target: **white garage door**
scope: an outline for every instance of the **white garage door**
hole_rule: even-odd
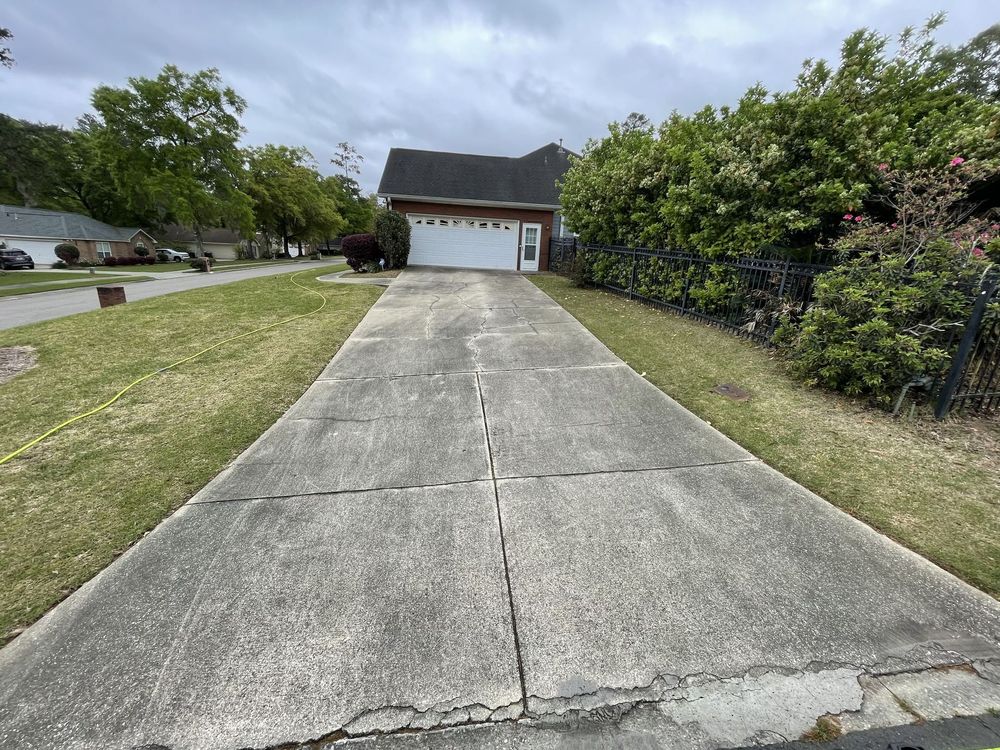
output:
[[[33,259],[36,264],[49,264],[54,263],[58,259],[53,249],[59,244],[59,240],[26,240],[14,238],[8,238],[6,241],[8,248],[15,249],[20,249],[29,254]]]
[[[408,263],[414,265],[453,266],[458,267],[492,269],[517,269],[519,223],[515,220],[504,220],[468,217],[458,217],[408,214],[408,218],[411,228],[411,248]]]

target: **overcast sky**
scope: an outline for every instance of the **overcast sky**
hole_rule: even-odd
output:
[[[355,2],[260,2],[108,0],[5,0],[0,7],[0,26],[11,28],[16,67],[0,71],[0,110],[15,117],[71,125],[89,106],[90,91],[100,83],[123,85],[128,76],[152,76],[168,61],[190,71],[213,66],[248,102],[245,142],[305,145],[326,174],[333,170],[328,162],[338,141],[349,140],[366,156],[362,186],[375,190],[389,146],[516,156],[561,138],[576,151],[590,137],[601,137],[608,123],[638,110],[658,122],[674,109],[687,113],[706,105],[731,103],[756,80],[772,89],[790,86],[804,57],[836,58],[841,38],[862,25],[893,34],[907,24],[919,24],[935,10],[947,10],[950,19],[938,38],[953,44],[1000,20],[997,0],[641,0],[622,3],[544,0]]]

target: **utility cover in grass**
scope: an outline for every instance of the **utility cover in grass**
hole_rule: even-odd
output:
[[[711,388],[711,392],[721,395],[731,400],[739,402],[744,402],[750,399],[751,395],[749,392],[734,384],[728,383],[724,383]]]

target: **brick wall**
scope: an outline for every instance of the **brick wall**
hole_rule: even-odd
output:
[[[150,255],[155,255],[155,241],[143,232],[136,235],[131,242],[125,241],[112,241],[108,243],[113,257],[136,257],[135,246],[140,242],[144,244]],[[97,241],[91,240],[66,240],[76,246],[80,251],[81,260],[87,260],[93,262],[98,262],[97,249]]]
[[[539,252],[539,271],[548,270],[549,242],[552,235],[553,221],[553,211],[514,209],[500,207],[474,206],[440,203],[434,203],[392,199],[392,209],[405,215],[409,213],[428,214],[462,217],[479,217],[493,219],[510,219],[525,223],[537,223],[542,225]],[[518,269],[520,266],[520,243],[521,235],[519,231],[518,244]]]

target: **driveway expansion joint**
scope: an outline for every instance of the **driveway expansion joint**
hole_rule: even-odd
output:
[[[708,468],[734,464],[749,464],[753,463],[762,464],[762,460],[755,457],[725,460],[720,461],[663,466],[611,469],[558,473],[546,473],[526,475],[506,475],[496,477],[497,481],[510,481],[534,479],[563,478],[585,476],[628,474],[651,472],[669,472],[688,469]]]
[[[599,369],[629,368],[628,363],[621,362],[617,363],[604,363],[577,365],[569,365],[496,369],[456,370],[385,375],[343,376],[339,377],[319,376],[316,381],[328,382],[366,380],[392,380],[397,379],[472,374],[491,375],[495,373],[505,373],[547,371],[582,370]],[[376,340],[389,341],[405,339],[361,339],[365,340]],[[455,340],[464,340],[468,337],[461,337]],[[411,339],[419,341],[425,339]]]
[[[429,489],[490,482],[489,476],[477,479],[459,480],[437,483],[403,485],[383,487],[368,487],[353,489],[340,489],[299,492],[289,494],[197,500],[197,496],[188,501],[187,506],[211,505],[215,504],[279,500],[292,500],[302,498],[385,492],[392,491],[404,491],[414,489]]]
[[[477,389],[482,413],[484,431],[486,438],[487,453],[496,510],[502,558],[516,659],[521,692],[521,698],[523,710],[527,711],[527,693],[521,647],[518,633],[516,615],[514,604],[506,542],[503,525],[502,513],[494,465],[485,405],[482,392],[480,378],[477,373],[476,378]]]

